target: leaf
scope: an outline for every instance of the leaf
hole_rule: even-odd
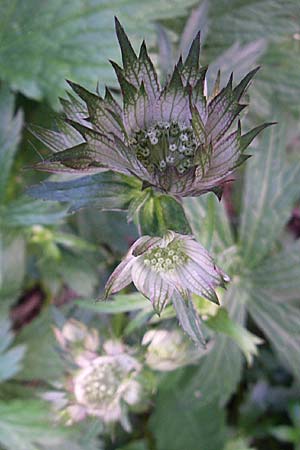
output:
[[[52,225],[61,222],[66,215],[67,211],[67,207],[57,204],[52,204],[39,200],[35,200],[26,196],[22,196],[16,200],[9,203],[5,209],[3,214],[4,218],[3,219],[5,226],[12,227],[25,227],[39,224],[40,225]]]
[[[0,309],[1,313],[8,313],[10,306],[15,302],[17,297],[20,293],[25,273],[25,241],[21,236],[17,236],[4,230],[0,231]]]
[[[128,312],[146,308],[148,307],[152,309],[151,304],[141,295],[137,293],[132,294],[124,295],[115,295],[111,300],[92,302],[85,300],[79,300],[75,302],[79,307],[86,309],[99,313],[104,314],[115,314],[123,312]]]
[[[13,93],[9,91],[8,85],[1,85],[0,94],[0,114],[1,118],[0,125],[0,165],[1,169],[0,176],[0,204],[2,204],[5,198],[7,184],[17,148],[21,138],[21,131],[23,123],[23,113],[20,111],[15,114],[15,101]]]
[[[71,430],[64,429],[57,426],[50,426],[51,422],[51,415],[47,404],[39,400],[31,399],[17,400],[7,402],[0,402],[0,445],[9,450],[40,450],[44,449],[50,450],[54,450],[58,448],[65,450],[69,448],[76,450],[80,450],[81,447],[76,444],[76,442],[68,439],[72,434]]]
[[[247,165],[243,205],[239,240],[241,252],[244,262],[247,266],[253,268],[268,254],[288,219],[294,203],[300,194],[300,162],[292,163],[287,163],[285,154],[286,140],[285,126],[282,124],[274,126],[265,131],[260,146],[260,150],[256,152]]]
[[[16,378],[23,380],[44,380],[47,384],[57,380],[63,375],[64,371],[62,361],[56,349],[56,342],[52,328],[51,314],[49,313],[49,309],[45,309],[41,314],[19,332],[15,342],[25,344],[27,348],[26,354],[23,360],[23,367]]]
[[[183,14],[189,6],[193,4],[195,0],[187,0],[184,4],[178,0],[154,0],[150,4],[146,2],[142,4],[136,0],[116,0],[112,3],[104,3],[100,0],[75,0],[71,2],[65,2],[61,0],[54,0],[50,2],[41,2],[37,0],[30,0],[25,4],[20,0],[16,0],[13,4],[8,0],[3,0],[0,7],[0,43],[0,54],[1,78],[7,81],[26,96],[37,99],[46,98],[54,103],[58,97],[63,92],[65,79],[71,79],[94,89],[99,78],[102,83],[112,84],[113,76],[107,59],[118,59],[118,49],[116,41],[113,16],[118,16],[130,37],[135,37],[135,43],[143,37],[148,37],[152,45],[154,40],[154,20],[168,18]]]
[[[230,223],[223,203],[218,201],[214,194],[211,193],[204,196],[184,199],[183,204],[185,212],[193,233],[197,240],[216,256],[218,257],[218,255],[228,248],[234,248],[234,240]]]
[[[189,383],[189,389],[190,395],[197,391],[201,397],[203,403],[207,403],[214,401],[223,406],[226,403],[236,388],[241,376],[242,364],[242,354],[236,343],[230,338],[223,335],[218,335],[214,337],[214,342],[212,350],[201,358],[195,375]],[[246,294],[242,287],[232,282],[224,297],[222,303],[227,309],[232,320],[243,326],[245,315],[245,308],[243,302],[247,299]]]
[[[184,381],[179,385],[173,385],[171,390],[166,387],[160,389],[156,400],[155,409],[150,420],[150,427],[156,439],[156,446],[157,450],[193,450],[197,449],[210,450],[222,449],[224,444],[225,431],[224,426],[225,417],[224,410],[220,409],[217,403],[204,404],[195,392],[186,391]]]
[[[247,307],[252,317],[263,332],[269,339],[271,344],[275,349],[279,357],[285,366],[290,368],[297,379],[299,379],[300,353],[300,314],[299,309],[286,303],[277,303],[265,289],[252,289],[251,294],[251,299],[247,302]]]
[[[251,273],[251,278],[255,286],[263,289],[267,289],[268,294],[282,302],[288,300],[294,300],[299,298],[300,286],[300,242],[296,241],[291,244],[276,254],[268,258]]]
[[[136,220],[140,233],[144,235],[159,236],[163,236],[169,230],[173,230],[179,233],[186,234],[190,233],[190,228],[185,216],[184,211],[180,203],[173,198],[166,195],[158,195],[154,193],[149,196],[138,210]]]
[[[130,202],[135,194],[135,190],[140,188],[140,184],[137,180],[108,172],[74,179],[73,180],[57,182],[47,181],[31,187],[26,192],[33,197],[53,201],[68,202],[70,205],[69,212],[73,212],[87,206],[91,206],[102,209],[111,210],[121,210],[127,209]]]
[[[238,82],[250,71],[266,50],[267,46],[265,39],[260,39],[243,46],[238,43],[236,43],[227,49],[210,64],[207,71],[207,76],[206,78],[208,86],[208,91],[211,92],[219,70],[221,75],[220,84],[221,88],[225,86],[232,72],[234,75],[234,81]]]
[[[15,346],[9,349],[10,346],[14,340],[14,336],[11,330],[11,322],[7,319],[2,319],[0,322],[0,383],[9,379],[19,372],[22,366],[22,360],[26,349],[24,345]]]
[[[181,296],[182,295],[175,291],[172,297],[172,302],[180,325],[185,333],[192,339],[195,344],[200,346],[204,348],[206,347],[206,342],[203,333],[201,329],[201,320],[196,310],[190,297],[186,299]]]
[[[134,441],[124,447],[119,447],[115,450],[148,450],[148,447],[145,441],[144,440],[140,440],[138,441]]]
[[[207,40],[210,42],[210,55],[216,55],[222,49],[227,48],[237,41],[243,44],[251,42],[263,38],[267,38],[271,41],[275,42],[286,35],[294,32],[294,22],[290,17],[299,18],[299,5],[297,0],[292,0],[282,3],[281,0],[262,0],[253,4],[252,2],[231,0],[213,0],[210,8],[211,18],[210,27]]]
[[[199,31],[201,32],[201,43],[203,43],[208,30],[208,19],[209,3],[207,0],[202,2],[198,7],[193,10],[188,19],[185,25],[180,41],[179,47],[183,57],[186,58],[186,57],[191,46],[193,40]]]

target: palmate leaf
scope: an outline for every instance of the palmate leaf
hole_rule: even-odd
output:
[[[276,302],[270,293],[266,290],[257,288],[251,290],[251,297],[247,303],[247,307],[251,315],[263,332],[268,338],[284,365],[292,370],[294,376],[299,380],[300,354],[300,316],[299,309],[286,303]]]
[[[111,3],[104,3],[100,0],[76,0],[72,1],[54,0],[50,2],[41,2],[37,0],[30,0],[25,3],[19,0],[11,4],[10,0],[3,0],[0,7],[0,55],[1,77],[27,96],[38,99],[45,97],[54,102],[63,91],[65,79],[72,79],[92,88],[100,78],[103,84],[113,81],[113,73],[107,61],[109,58],[118,59],[118,53],[113,26],[113,16],[117,14],[129,33],[134,34],[138,38],[145,37],[153,43],[155,31],[153,22],[159,18],[171,18],[185,13],[187,7],[195,3],[195,0],[189,0],[183,3],[178,0],[166,0],[142,3],[137,0],[115,0]]]
[[[20,293],[25,272],[25,240],[21,237],[3,230],[0,230],[0,309],[1,313],[8,313],[10,306],[16,301],[17,297]]]
[[[225,436],[225,409],[220,409],[218,403],[213,403],[203,404],[202,399],[197,397],[197,393],[192,394],[184,389],[184,382],[180,385],[173,385],[171,389],[161,389],[156,400],[155,410],[150,419],[150,427],[156,439],[156,446],[157,450],[193,450],[197,449],[210,450],[222,449],[224,444]]]
[[[298,0],[290,0],[283,2],[280,0],[263,0],[251,2],[244,0],[240,1],[234,0],[213,0],[210,3],[210,26],[207,41],[211,55],[217,55],[223,50],[236,42],[243,44],[249,43],[261,38],[266,38],[272,41],[277,41],[284,36],[291,34],[297,31],[296,24],[299,18],[300,10]]]
[[[0,401],[0,445],[6,450],[54,450],[58,448],[65,450],[72,448],[72,450],[82,450],[87,448],[91,450],[96,450],[96,446],[82,446],[78,443],[76,434],[73,430],[53,425],[48,403],[35,399],[26,399],[24,400],[15,400],[8,402]]]
[[[217,257],[225,250],[230,248],[234,249],[234,239],[230,224],[223,202],[219,202],[215,196],[215,195],[211,193],[200,197],[187,198],[183,200],[184,210],[195,237],[200,242]]]
[[[7,184],[17,148],[19,142],[21,138],[21,132],[23,121],[23,114],[19,111],[16,115],[14,110],[15,102],[13,93],[9,91],[8,86],[2,84],[0,91],[0,115],[1,119],[0,124],[0,165],[1,169],[0,176],[0,205],[2,205],[5,198]]]
[[[221,334],[215,336],[212,350],[200,360],[197,370],[192,380],[190,380],[188,388],[191,396],[195,391],[200,392],[202,403],[215,401],[223,405],[226,403],[236,388],[241,376],[242,362],[242,355],[240,350],[236,343],[230,338]],[[223,304],[227,309],[232,320],[243,326],[245,319],[245,307],[243,303],[246,299],[247,295],[242,286],[232,283],[226,293],[223,300]]]
[[[282,230],[289,217],[293,205],[300,194],[300,162],[293,163],[287,163],[285,154],[286,144],[285,119],[281,118],[280,125],[273,126],[265,132],[255,156],[247,164],[243,206],[241,217],[241,224],[239,236],[240,250],[245,264],[249,267],[253,268],[268,254]]]
[[[24,345],[20,345],[10,348],[10,347],[14,340],[14,336],[11,330],[11,322],[7,319],[2,319],[0,322],[0,383],[9,379],[19,372],[22,366],[22,360],[26,349]]]
[[[299,299],[300,285],[300,241],[296,241],[288,245],[276,254],[268,258],[258,266],[255,269],[251,274],[251,279],[256,287],[262,289],[267,289],[268,294],[276,301],[282,302],[286,301]]]

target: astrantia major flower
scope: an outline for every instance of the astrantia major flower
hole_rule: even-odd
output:
[[[216,266],[210,254],[191,236],[178,234],[170,230],[163,238],[146,236],[139,238],[131,248],[125,258],[112,274],[106,285],[106,297],[124,288],[132,281],[138,290],[151,301],[156,312],[160,313],[176,293],[185,298],[189,297],[193,293],[200,295],[217,304],[218,299],[214,289],[218,286],[223,286],[229,281],[229,277],[220,269]]]
[[[101,346],[97,331],[93,329],[88,329],[86,325],[74,319],[67,320],[61,331],[55,327],[54,331],[58,342],[64,355],[64,361],[71,363],[66,366],[66,376],[54,385],[61,390],[44,393],[43,398],[52,402],[59,418],[69,425],[83,420],[89,416],[96,416],[105,424],[120,422],[127,431],[131,428],[128,418],[128,409],[139,405],[142,397],[145,393],[140,379],[142,367],[140,363],[133,355],[133,349],[116,340],[105,340]]]
[[[199,65],[200,39],[199,33],[195,38],[185,61],[180,58],[172,74],[164,86],[160,86],[155,69],[143,41],[138,57],[134,51],[121,25],[116,19],[116,31],[122,54],[123,68],[112,62],[120,85],[123,103],[121,107],[107,88],[104,99],[99,94],[93,93],[74,83],[70,82],[72,88],[81,100],[70,96],[68,100],[62,100],[65,120],[58,120],[58,131],[44,130],[37,127],[32,128],[32,132],[55,153],[35,166],[42,170],[57,172],[92,173],[110,170],[130,176],[135,176],[143,182],[144,187],[151,186],[160,191],[169,193],[176,196],[190,196],[199,195],[211,190],[217,193],[228,175],[248,157],[242,153],[252,140],[266,125],[262,125],[242,136],[240,126],[234,131],[230,131],[232,124],[244,107],[239,101],[256,71],[252,71],[233,89],[231,77],[226,87],[207,98],[204,87],[207,68]]]

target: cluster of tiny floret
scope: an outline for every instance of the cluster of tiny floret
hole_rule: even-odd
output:
[[[144,265],[151,267],[151,269],[158,272],[163,271],[170,271],[187,262],[188,258],[184,251],[179,243],[172,243],[165,247],[158,247],[148,251],[145,256],[144,261]]]
[[[94,370],[85,377],[84,382],[83,388],[85,392],[85,396],[90,403],[91,404],[97,405],[105,403],[109,403],[114,400],[116,394],[124,376],[124,374],[120,367],[113,363],[106,363],[95,367]]]
[[[145,130],[140,130],[135,133],[129,142],[134,149],[138,158],[147,169],[152,172],[156,169],[163,172],[169,167],[175,167],[179,174],[183,174],[194,165],[194,158],[197,147],[197,144],[193,129],[192,127],[185,124],[172,121],[171,123],[167,122],[159,122],[154,126]]]

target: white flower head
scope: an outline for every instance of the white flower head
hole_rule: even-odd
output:
[[[216,286],[224,286],[230,279],[223,271],[216,266],[212,258],[205,248],[195,241],[192,236],[178,234],[170,230],[163,238],[146,236],[139,238],[131,248],[125,258],[112,274],[106,285],[106,297],[124,288],[132,281],[137,289],[152,302],[155,310],[159,315],[176,291],[185,297],[193,293],[202,296],[215,303],[219,304],[215,290]]]
[[[142,340],[142,345],[147,345],[146,358],[146,362],[148,366],[155,370],[162,371],[171,371],[183,366],[194,363],[205,353],[201,348],[192,344],[190,340],[178,329],[169,330],[163,329],[159,329],[155,330],[151,330],[147,331]]]
[[[74,379],[74,394],[78,405],[85,409],[86,415],[97,416],[101,418],[105,423],[109,423],[119,421],[127,423],[123,419],[124,411],[121,403],[131,405],[139,403],[141,387],[136,379],[137,374],[141,371],[141,366],[136,359],[126,354],[118,354],[114,356],[101,356],[92,361],[90,365],[80,370]]]

